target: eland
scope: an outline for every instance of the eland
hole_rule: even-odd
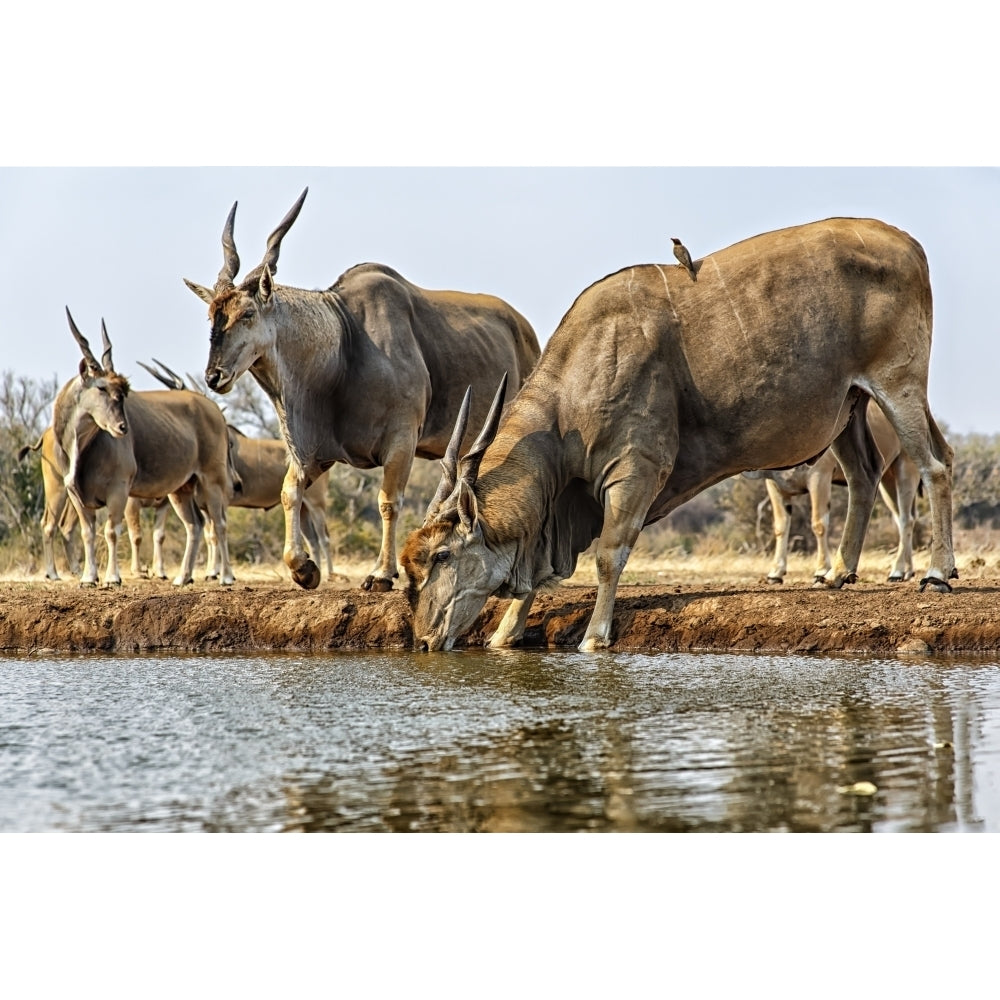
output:
[[[472,419],[485,416],[485,403],[504,371],[514,394],[539,358],[538,342],[529,322],[504,301],[491,295],[421,289],[387,266],[371,263],[355,265],[326,290],[307,291],[274,282],[282,239],[298,216],[308,188],[269,237],[263,261],[235,285],[240,265],[234,242],[235,203],[228,216],[222,236],[224,263],[213,289],[184,281],[209,306],[210,346],[205,378],[210,389],[225,394],[248,369],[275,406],[283,439],[291,456],[282,491],[286,530],[283,558],[297,584],[309,589],[319,585],[320,573],[303,548],[301,505],[304,489],[337,461],[362,469],[383,467],[378,503],[383,527],[377,564],[361,586],[367,590],[389,591],[397,575],[396,523],[414,457],[439,458],[444,454],[466,386],[473,385],[477,401]]]
[[[931,563],[920,585],[948,591],[955,571],[951,521],[952,451],[930,413],[926,398],[932,322],[931,288],[925,253],[913,237],[878,220],[841,218],[780,230],[743,241],[698,261],[696,283],[683,268],[654,264],[627,267],[584,289],[562,319],[530,377],[503,416],[497,404],[472,448],[458,460],[465,429],[459,419],[445,460],[441,484],[421,527],[407,539],[401,555],[412,613],[415,649],[449,649],[471,627],[490,594],[513,599],[489,645],[504,647],[521,640],[533,595],[573,574],[578,556],[596,539],[596,604],[579,648],[587,652],[611,646],[614,602],[620,576],[640,530],[715,483],[746,470],[785,468],[813,459],[829,446],[849,484],[845,532],[824,583],[835,589],[854,579],[883,464],[865,418],[870,398],[880,406],[920,472],[930,503]]]
[[[54,403],[52,423],[58,467],[66,469],[63,482],[81,523],[85,554],[80,586],[96,586],[98,576],[95,549],[96,510],[107,506],[108,517],[104,532],[108,551],[105,586],[121,585],[117,559],[117,541],[128,497],[153,500],[167,496],[187,530],[187,541],[181,569],[173,584],[182,585],[192,582],[195,557],[203,526],[199,506],[209,511],[223,554],[222,584],[234,582],[229,562],[226,528],[226,498],[234,486],[225,420],[218,406],[199,393],[168,391],[131,392],[127,378],[114,371],[111,344],[102,320],[103,354],[99,363],[66,308],[70,329],[83,354],[78,374],[62,387]]]

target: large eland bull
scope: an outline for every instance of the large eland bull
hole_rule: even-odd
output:
[[[54,404],[52,423],[59,466],[65,468],[64,485],[80,519],[84,545],[83,586],[95,586],[98,577],[95,548],[96,509],[107,506],[108,517],[104,532],[109,556],[104,583],[109,586],[122,583],[117,562],[117,539],[128,498],[153,499],[167,496],[187,530],[187,542],[181,570],[173,582],[179,586],[192,581],[194,562],[203,527],[199,507],[208,510],[223,552],[222,584],[233,583],[226,535],[226,499],[233,487],[225,420],[218,406],[199,393],[168,391],[130,392],[128,380],[114,370],[110,343],[102,321],[103,355],[99,363],[67,310],[69,326],[83,354],[78,374],[61,389]]]
[[[930,501],[932,529],[931,564],[922,583],[944,590],[955,571],[951,529],[951,451],[930,414],[926,392],[931,341],[931,292],[926,258],[920,245],[905,233],[876,220],[832,219],[757,236],[695,262],[696,282],[681,266],[630,266],[597,282],[580,294],[555,331],[532,374],[499,423],[499,407],[465,459],[451,449],[438,495],[402,550],[417,649],[448,649],[470,627],[490,594],[514,598],[490,645],[504,647],[520,639],[534,593],[572,574],[578,556],[595,538],[598,585],[595,607],[580,648],[593,651],[611,644],[613,606],[618,581],[640,530],[712,484],[746,470],[788,467],[813,458],[829,446],[844,470],[850,493],[844,536],[824,583],[836,588],[853,579],[883,465],[864,416],[870,397],[877,401],[920,470]]]
[[[781,584],[787,570],[787,558],[791,529],[791,497],[809,495],[812,529],[816,541],[815,580],[822,583],[832,566],[829,543],[830,505],[833,484],[847,485],[843,473],[832,452],[826,451],[813,464],[803,463],[790,469],[744,474],[752,478],[763,477],[768,495],[761,506],[770,505],[773,517],[775,548],[773,562],[766,578],[769,583]],[[920,481],[919,470],[901,449],[898,436],[885,416],[875,404],[869,404],[868,419],[870,429],[883,461],[883,470],[879,485],[879,491],[894,520],[898,534],[898,547],[888,578],[889,582],[909,580],[914,575],[912,541],[916,513],[915,507]]]
[[[297,217],[308,188],[269,237],[263,261],[235,286],[240,263],[234,244],[235,203],[223,230],[224,263],[213,290],[184,280],[209,306],[210,348],[205,377],[210,388],[224,394],[247,369],[272,400],[291,459],[281,496],[287,524],[283,558],[298,585],[315,588],[321,576],[303,547],[300,510],[303,489],[337,461],[359,468],[383,467],[383,480],[378,499],[382,525],[382,543],[376,566],[363,584],[364,589],[389,590],[397,574],[395,527],[414,456],[433,458],[443,456],[466,386],[473,385],[477,402],[473,414],[482,420],[489,397],[504,371],[508,373],[513,395],[539,358],[538,342],[529,323],[504,301],[489,295],[420,289],[387,266],[371,263],[353,266],[327,290],[307,291],[274,283],[281,241]]]

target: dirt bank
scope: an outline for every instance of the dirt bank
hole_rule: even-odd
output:
[[[410,649],[409,612],[401,592],[373,596],[356,588],[356,581],[341,577],[308,593],[283,580],[251,580],[226,588],[203,582],[178,591],[162,581],[128,581],[119,589],[81,590],[74,581],[8,580],[0,583],[0,649],[11,651],[99,651],[125,653],[148,651],[241,653],[267,650]],[[807,577],[778,587],[747,580],[744,574],[687,576],[684,583],[632,583],[621,586],[616,607],[616,649],[657,651],[728,650],[771,652],[933,653],[1000,652],[1000,575],[958,580],[952,594],[920,593],[915,583],[897,585],[864,581],[837,592],[810,588]],[[571,581],[551,594],[538,596],[529,620],[525,646],[573,648],[580,642],[592,609],[595,591],[588,583]],[[464,644],[482,644],[498,623],[507,602],[491,600]]]

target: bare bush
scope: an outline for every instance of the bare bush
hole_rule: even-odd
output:
[[[17,461],[20,448],[36,443],[47,425],[49,408],[60,386],[55,376],[49,381],[40,381],[5,370],[0,375],[0,544],[26,543],[34,552],[40,551],[41,540],[38,526],[44,507],[44,496],[39,460],[29,452],[24,461]]]

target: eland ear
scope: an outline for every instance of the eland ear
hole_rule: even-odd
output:
[[[214,294],[207,288],[184,278],[183,280],[187,287],[206,303],[210,305],[214,299]]]
[[[474,491],[464,478],[458,482],[457,493],[457,509],[463,528],[470,533],[476,529],[478,520],[478,504]]]
[[[256,296],[261,304],[265,304],[270,300],[273,289],[273,280],[271,271],[268,265],[264,264],[258,285]]]

